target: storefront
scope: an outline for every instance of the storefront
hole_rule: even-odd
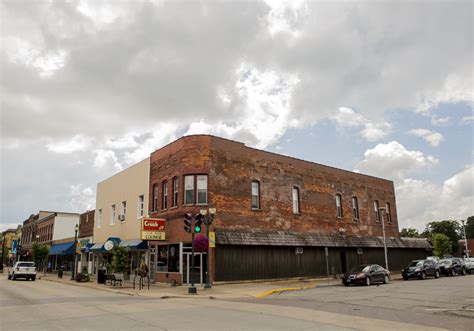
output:
[[[61,269],[64,271],[71,271],[73,267],[74,261],[75,245],[74,241],[65,243],[58,244],[54,244],[50,247],[49,251],[48,268],[51,271],[55,271]]]

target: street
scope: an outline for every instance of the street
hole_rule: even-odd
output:
[[[189,329],[240,330],[378,330],[424,329],[433,331],[437,328],[469,330],[472,324],[473,284],[474,276],[443,278],[436,280],[401,282],[396,281],[387,286],[355,287],[346,288],[337,286],[315,288],[303,291],[288,292],[261,299],[214,300],[192,297],[181,299],[162,299],[150,297],[127,295],[44,280],[30,281],[8,281],[4,275],[0,275],[0,301],[1,311],[0,324],[2,330],[123,330],[127,329],[154,330],[185,330]]]

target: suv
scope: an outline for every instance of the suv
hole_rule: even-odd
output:
[[[465,275],[466,273],[466,269],[463,262],[458,258],[445,258],[441,260],[440,260],[438,266],[439,264],[439,269],[441,273],[447,276],[455,276],[456,274],[460,274]]]
[[[402,269],[402,275],[404,280],[408,280],[410,278],[426,279],[428,275],[429,276],[433,276],[438,279],[440,275],[440,271],[437,264],[434,260],[414,260],[410,262],[407,268]]]
[[[30,262],[21,261],[17,262],[12,266],[8,268],[8,279],[15,280],[19,278],[25,278],[26,280],[30,279],[34,281],[35,281],[36,277],[36,270],[34,262]]]

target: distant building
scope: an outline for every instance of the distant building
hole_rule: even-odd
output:
[[[93,236],[94,224],[95,210],[90,210],[85,212],[80,215],[79,228],[78,239],[80,246],[81,253],[78,257],[78,272],[80,272],[85,268],[88,274],[92,272],[92,253],[90,253],[90,249],[93,245]]]

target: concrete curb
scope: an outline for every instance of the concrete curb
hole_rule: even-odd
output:
[[[259,298],[258,299],[267,297],[276,293],[280,293],[290,291],[295,291],[308,289],[316,287],[314,286],[306,286],[304,287],[290,287],[273,289],[259,294],[255,295],[255,298]]]
[[[58,281],[42,277],[41,280],[43,280],[51,282],[59,283],[67,285],[75,286],[80,287],[85,287],[93,289],[115,293],[127,295],[131,296],[135,296],[136,294],[125,291],[117,290],[113,289],[90,286],[86,283],[82,283],[78,284],[71,282],[71,283],[60,281]]]

